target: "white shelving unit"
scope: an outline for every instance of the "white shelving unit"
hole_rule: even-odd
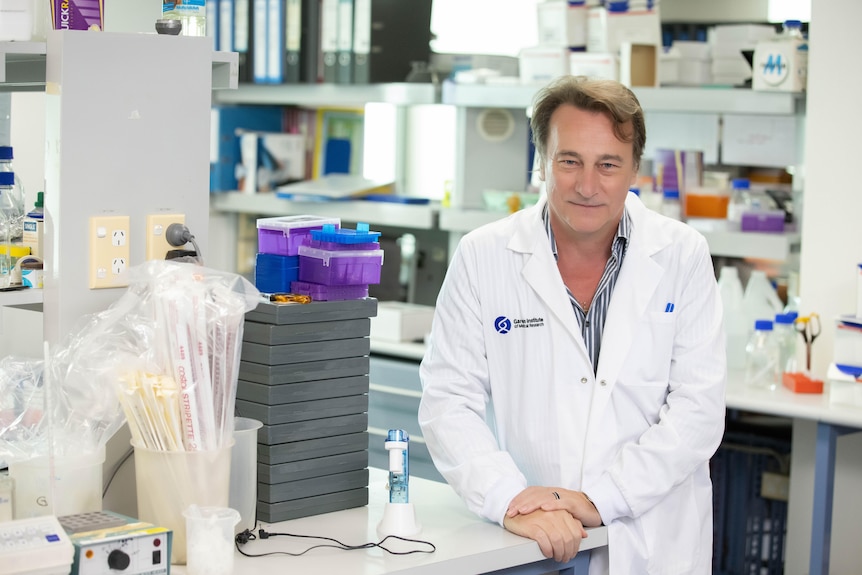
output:
[[[407,227],[415,229],[431,230],[437,228],[437,208],[432,205],[414,205],[383,202],[360,201],[314,202],[301,202],[280,198],[271,193],[248,194],[236,192],[213,194],[210,201],[212,208],[219,211],[274,216],[313,214],[325,217],[337,217],[343,221],[362,222],[380,226]]]
[[[241,85],[236,90],[214,93],[214,102],[224,104],[292,105],[318,107],[323,106],[361,106],[370,102],[377,102],[402,105],[434,104],[440,101],[438,91],[432,84],[410,83],[393,83],[387,84],[353,85],[321,84],[259,85],[247,84]]]
[[[795,93],[767,92],[756,92],[749,89],[681,87],[659,88],[635,88],[634,91],[644,110],[649,111],[789,115],[796,114],[804,108],[804,97]],[[541,86],[529,85],[457,84],[446,81],[442,90],[442,103],[464,107],[495,108],[518,108],[525,109],[531,106],[533,98]]]
[[[46,91],[45,289],[0,293],[0,307],[42,305],[45,340],[58,342],[82,315],[104,310],[123,293],[124,288],[89,290],[89,218],[98,215],[126,215],[130,216],[130,268],[145,260],[145,215],[152,213],[182,213],[205,250],[208,230],[208,194],[209,106],[214,88],[229,88],[237,86],[238,59],[236,53],[213,53],[209,39],[136,34],[72,31],[49,31],[47,42],[0,42],[0,91]]]

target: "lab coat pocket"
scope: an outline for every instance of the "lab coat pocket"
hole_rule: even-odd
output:
[[[675,313],[654,312],[645,314],[637,325],[635,334],[624,372],[619,381],[625,385],[668,386],[675,332]]]

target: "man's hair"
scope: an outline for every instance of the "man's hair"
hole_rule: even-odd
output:
[[[546,146],[551,116],[559,106],[567,104],[585,111],[603,113],[612,120],[615,135],[620,141],[632,143],[634,163],[639,167],[646,140],[646,132],[643,111],[638,100],[631,90],[618,82],[611,80],[589,78],[585,76],[561,76],[540,90],[534,98],[531,121],[533,142],[540,157],[546,160]]]

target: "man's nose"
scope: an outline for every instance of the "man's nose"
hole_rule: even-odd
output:
[[[594,171],[589,169],[586,169],[582,171],[575,190],[584,198],[590,198],[598,193],[598,178]]]

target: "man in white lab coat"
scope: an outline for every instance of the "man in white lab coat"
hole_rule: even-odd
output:
[[[710,255],[704,238],[688,226],[648,210],[628,188],[635,182],[646,136],[642,109],[633,93],[617,82],[565,76],[542,90],[535,101],[531,123],[547,197],[534,206],[467,234],[456,250],[439,295],[431,337],[420,371],[424,389],[418,419],[435,465],[472,511],[520,535],[536,539],[544,555],[565,562],[575,556],[586,526],[608,525],[608,546],[591,554],[590,572],[618,574],[710,574],[712,558],[712,491],[708,462],[720,443],[724,429],[726,365],[721,306]]]

